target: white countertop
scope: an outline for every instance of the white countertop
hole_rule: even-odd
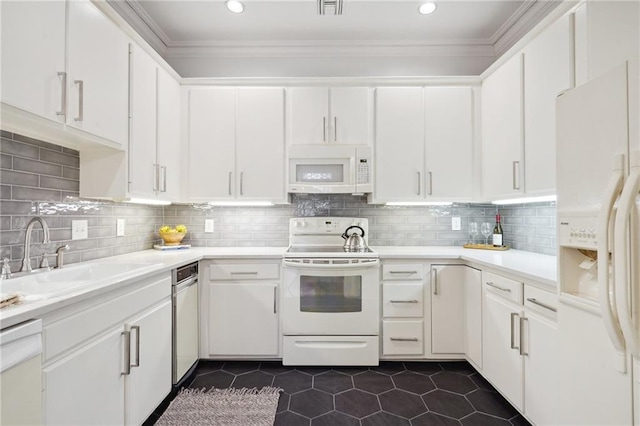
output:
[[[478,266],[490,267],[496,270],[516,275],[527,280],[532,280],[538,283],[556,288],[557,284],[557,257],[518,250],[499,251],[472,249],[467,249],[460,247],[409,247],[388,246],[384,247],[371,247],[379,254],[382,259],[391,259],[395,258],[408,259],[459,259]]]
[[[88,287],[58,297],[11,306],[0,310],[0,329],[14,325],[32,318],[38,318],[44,314],[129,284],[137,280],[143,275],[165,272],[186,264],[204,259],[241,259],[245,258],[280,259],[287,247],[195,247],[190,249],[171,251],[149,250],[95,260],[90,263],[104,263],[113,264],[116,271],[118,263],[140,263],[149,265],[139,271],[117,276],[111,280],[104,280]],[[371,248],[379,253],[381,259],[439,259],[460,260],[468,262],[473,266],[488,267],[548,286],[555,287],[557,282],[556,265],[556,257],[515,250],[501,252],[493,251],[464,249],[460,247],[420,247],[389,246]]]

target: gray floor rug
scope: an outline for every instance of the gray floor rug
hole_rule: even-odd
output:
[[[172,402],[156,423],[156,425],[205,425],[228,426],[273,426],[279,398],[282,389],[274,387],[265,387],[259,390],[255,388],[251,389],[244,388],[212,389],[207,391],[203,389],[183,389]]]

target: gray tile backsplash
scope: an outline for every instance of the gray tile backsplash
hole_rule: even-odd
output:
[[[79,152],[3,131],[0,143],[0,257],[10,257],[13,270],[17,270],[23,253],[24,229],[33,215],[42,215],[50,227],[52,243],[47,246],[32,244],[32,256],[54,252],[59,245],[70,244],[71,250],[66,256],[66,262],[71,263],[133,252],[151,248],[158,238],[156,231],[163,224],[171,225],[184,224],[190,229],[184,242],[197,246],[288,246],[288,223],[290,217],[321,216],[364,217],[369,219],[369,245],[406,245],[457,246],[469,241],[468,224],[472,221],[493,223],[497,207],[489,204],[455,204],[451,206],[423,207],[396,207],[367,204],[366,198],[347,195],[293,195],[291,204],[266,207],[217,207],[205,204],[158,206],[148,206],[82,199],[78,198],[79,178]],[[516,249],[556,255],[556,222],[555,203],[500,206],[499,211],[503,217],[504,241]],[[89,235],[87,240],[71,240],[71,221],[88,220]],[[125,218],[125,237],[116,237],[116,218]],[[461,217],[462,231],[451,231],[451,217]],[[214,233],[204,233],[205,218],[214,218]],[[42,232],[37,225],[32,241],[42,241]]]

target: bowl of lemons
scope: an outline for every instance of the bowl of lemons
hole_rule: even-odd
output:
[[[159,235],[163,240],[165,245],[172,246],[179,245],[185,236],[187,232],[186,226],[182,225],[178,225],[173,228],[165,225],[159,228]]]

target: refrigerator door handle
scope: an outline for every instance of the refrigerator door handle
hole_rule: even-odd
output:
[[[597,260],[598,282],[598,295],[602,317],[605,328],[617,354],[615,362],[616,369],[622,373],[626,373],[626,355],[624,338],[615,309],[616,302],[615,293],[610,291],[613,283],[609,275],[609,237],[610,225],[613,219],[613,206],[623,188],[623,177],[624,155],[615,155],[613,173],[606,188],[598,220],[598,256]]]
[[[614,274],[616,301],[618,316],[625,339],[632,355],[640,356],[640,339],[631,312],[630,300],[629,257],[629,240],[628,235],[630,227],[630,216],[635,203],[636,197],[640,191],[640,150],[631,154],[631,167],[629,176],[623,189],[618,204],[618,211],[616,215],[614,233]]]

